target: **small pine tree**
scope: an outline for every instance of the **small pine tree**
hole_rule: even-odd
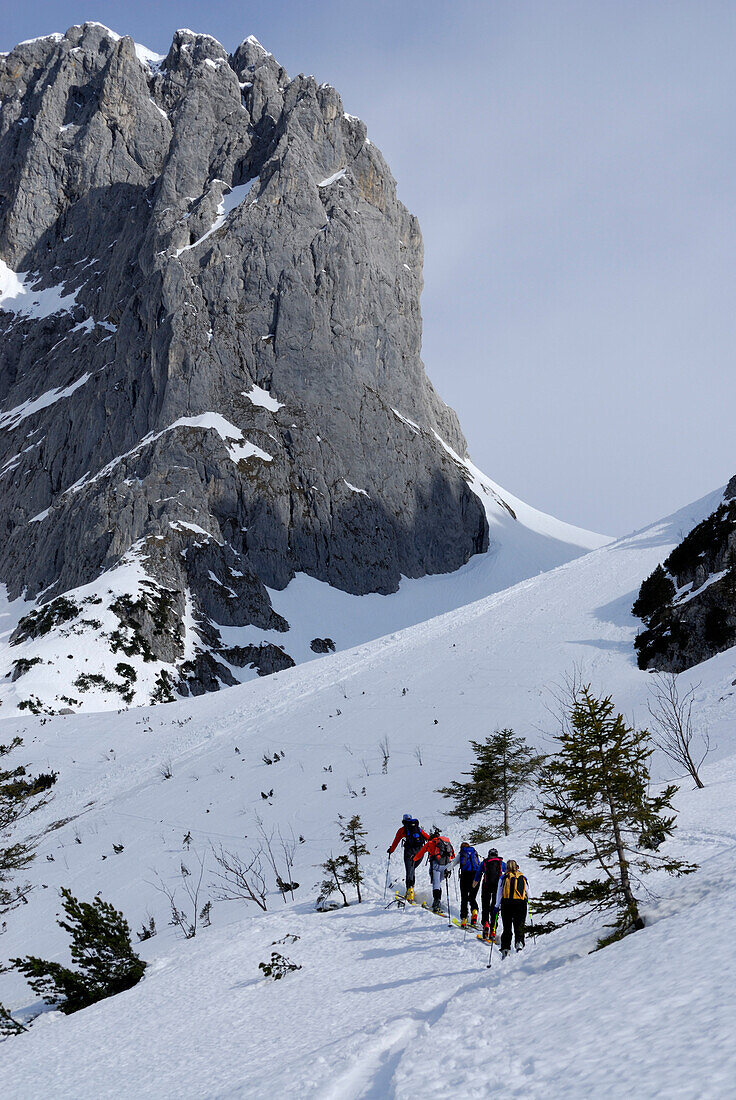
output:
[[[635,889],[642,876],[658,868],[676,876],[696,870],[694,865],[654,853],[676,827],[671,801],[678,788],[670,784],[659,795],[650,796],[648,763],[653,751],[648,732],[629,727],[621,714],[615,713],[611,697],[597,699],[588,686],[569,685],[569,712],[563,716],[556,754],[548,758],[540,773],[542,804],[538,817],[556,843],[547,845],[535,844],[528,853],[545,868],[560,873],[565,881],[574,873],[593,868],[602,872],[602,877],[580,880],[567,892],[547,891],[535,904],[540,916],[558,908],[578,907],[582,910],[573,920],[591,912],[617,910],[613,934],[598,941],[599,947],[643,926]]]
[[[360,863],[360,859],[369,854],[369,850],[363,842],[363,838],[368,834],[363,828],[360,815],[352,815],[346,822],[342,815],[338,815],[338,821],[340,828],[340,839],[347,847],[344,866],[344,882],[356,886],[358,903],[362,903],[361,887],[364,877]]]
[[[4,770],[0,766],[0,836],[6,834],[18,822],[48,803],[48,791],[56,781],[58,775],[54,772],[28,777],[25,767],[19,766],[11,770]],[[27,867],[33,861],[35,844],[32,840],[21,840],[7,846],[0,845],[0,914],[8,911],[23,901],[30,888],[28,884],[9,886],[12,876]],[[16,737],[8,744],[0,744],[0,761],[22,745],[22,738]]]
[[[346,821],[342,815],[337,815],[341,841],[346,845],[346,851],[336,857],[332,855],[320,866],[325,876],[322,882],[317,904],[320,909],[337,890],[343,898],[343,907],[349,904],[344,887],[349,884],[356,887],[358,904],[362,902],[361,887],[364,877],[360,862],[361,858],[369,854],[369,850],[363,842],[366,832],[363,828],[360,816],[355,814]]]
[[[331,908],[325,904],[337,890],[342,897],[344,908],[349,905],[343,886],[344,882],[343,872],[345,856],[337,857],[331,854],[321,866],[324,876],[317,901],[317,908]]]
[[[476,757],[470,772],[462,774],[469,776],[469,782],[454,781],[449,787],[439,789],[438,793],[455,801],[455,807],[450,811],[450,815],[465,820],[479,813],[496,812],[502,816],[503,831],[506,836],[510,831],[510,815],[512,804],[522,789],[530,783],[543,758],[532,750],[520,736],[515,735],[512,729],[504,728],[485,738],[484,742],[470,741]],[[479,830],[485,838],[491,836],[487,830]]]
[[[146,965],[133,951],[128,923],[120,912],[97,896],[91,904],[78,901],[67,888],[62,888],[62,906],[69,919],[56,921],[72,937],[71,950],[72,961],[80,968],[75,971],[58,963],[31,956],[11,960],[12,964],[26,976],[33,991],[49,1004],[58,1005],[66,1015],[132,987],[142,978]]]

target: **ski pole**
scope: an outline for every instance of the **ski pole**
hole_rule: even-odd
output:
[[[528,902],[528,910],[530,925],[531,930],[534,943],[536,947],[536,935],[533,923],[531,906]]]
[[[494,920],[492,929],[490,930],[491,940],[491,945],[489,953],[489,961],[486,968],[491,968],[492,964],[492,955],[496,932],[498,920],[498,913],[495,914]]]
[[[449,890],[449,875],[446,871],[445,876],[445,880],[447,901],[448,911],[448,926],[452,926],[451,915],[450,899]]]
[[[384,900],[388,889],[389,880],[390,862],[391,856],[388,853],[387,863],[386,880],[384,890]]]

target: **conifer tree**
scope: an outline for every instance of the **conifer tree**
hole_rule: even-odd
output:
[[[678,788],[671,784],[655,795],[649,793],[649,760],[653,751],[648,731],[631,728],[616,710],[610,697],[597,699],[588,686],[571,683],[569,688],[568,711],[563,715],[557,739],[558,751],[547,759],[539,774],[542,802],[538,817],[555,842],[547,845],[535,844],[528,853],[544,867],[560,873],[563,879],[593,870],[598,876],[581,878],[567,891],[548,891],[536,902],[536,910],[543,914],[558,908],[578,907],[580,911],[572,920],[591,912],[616,911],[612,935],[599,940],[599,947],[643,926],[637,893],[643,875],[658,869],[677,876],[694,871],[696,866],[657,853],[657,849],[675,830],[675,815],[671,802]]]
[[[67,888],[62,888],[62,906],[69,919],[56,921],[72,937],[71,956],[78,969],[73,970],[58,963],[31,956],[11,960],[12,964],[25,975],[33,991],[49,1004],[58,1005],[63,1013],[68,1014],[132,987],[142,978],[146,965],[133,951],[128,923],[120,912],[97,896],[92,903],[79,902]]]
[[[336,857],[332,854],[321,866],[324,876],[317,901],[317,908],[323,908],[326,901],[338,890],[342,897],[344,908],[350,904],[343,888],[344,884],[344,857]]]
[[[358,904],[362,902],[361,885],[364,880],[364,876],[360,862],[361,858],[370,853],[363,840],[366,835],[360,816],[355,814],[346,821],[342,815],[337,815],[341,841],[346,845],[346,850],[338,856],[331,855],[321,866],[325,876],[317,903],[319,908],[336,890],[341,894],[344,907],[349,904],[344,888],[348,884],[356,887]]]
[[[18,840],[11,844],[3,840],[15,824],[43,806],[49,801],[48,791],[56,781],[57,775],[53,772],[29,777],[24,766],[4,771],[2,760],[22,745],[22,738],[16,737],[8,744],[0,744],[0,915],[24,901],[29,889],[27,884],[9,886],[13,874],[25,869],[33,860],[35,843],[31,840]]]
[[[369,851],[362,839],[368,834],[363,828],[360,816],[355,814],[346,821],[342,816],[338,814],[338,822],[340,826],[340,839],[346,846],[346,861],[344,865],[344,882],[356,886],[358,903],[362,903],[361,887],[364,877],[360,863],[361,858],[368,855]]]
[[[504,835],[508,835],[510,831],[510,816],[512,804],[521,790],[530,783],[543,758],[534,752],[521,736],[515,735],[512,729],[504,728],[485,738],[484,742],[469,741],[477,758],[469,773],[462,773],[469,777],[468,782],[454,781],[448,787],[439,789],[438,793],[455,800],[455,808],[449,811],[450,815],[465,820],[479,813],[495,812],[501,816]]]

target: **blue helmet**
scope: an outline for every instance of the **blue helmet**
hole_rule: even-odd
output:
[[[407,814],[405,813],[402,818],[402,822],[405,823],[410,822],[414,820],[412,816],[412,815]]]

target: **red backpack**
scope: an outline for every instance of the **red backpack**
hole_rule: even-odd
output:
[[[444,866],[454,859],[455,854],[451,843],[445,837],[437,837],[434,839],[435,847],[435,859],[440,865]]]

